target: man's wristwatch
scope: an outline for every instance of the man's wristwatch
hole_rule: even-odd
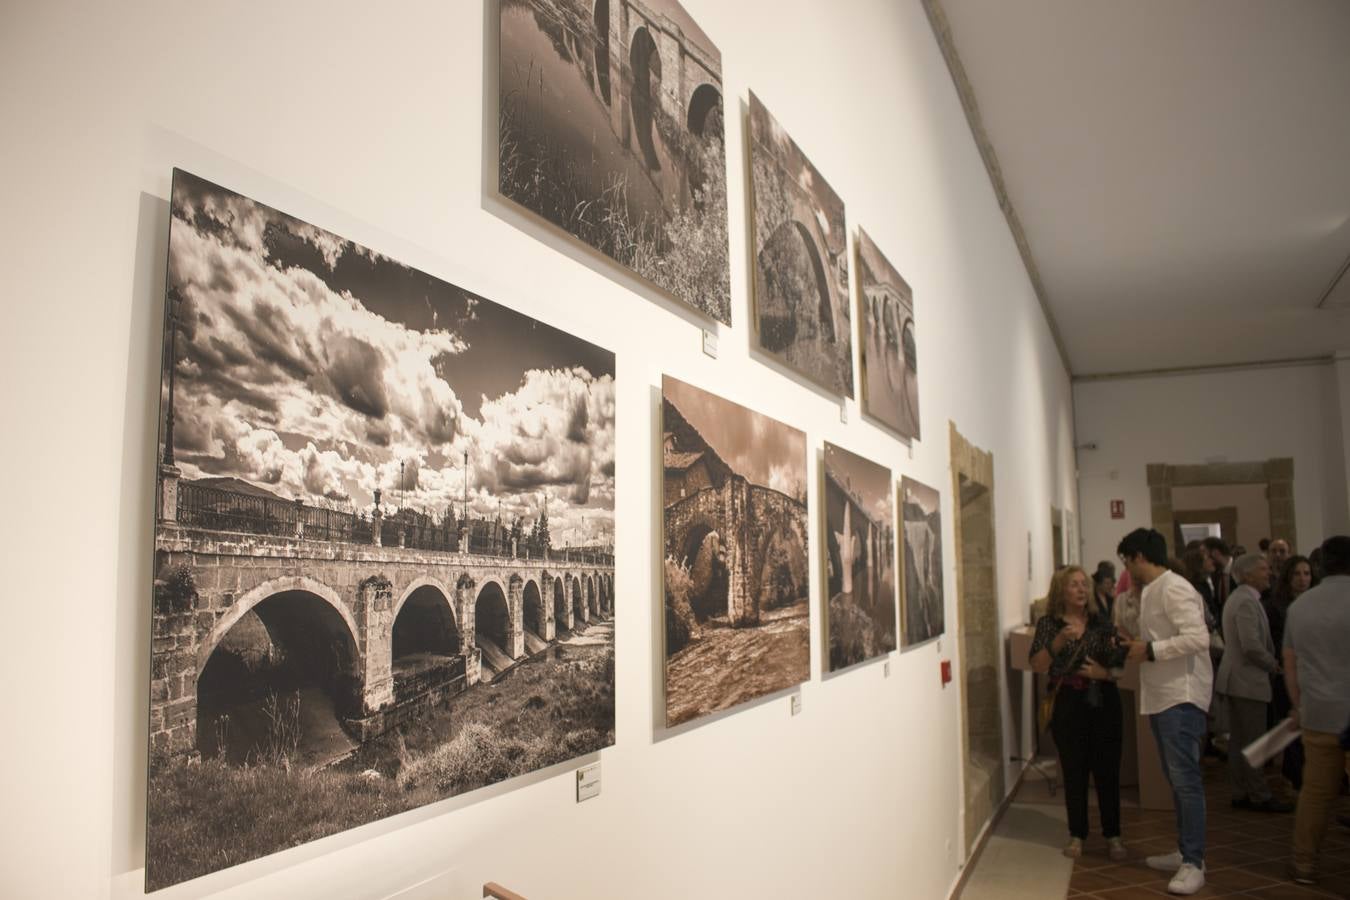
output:
[[[1156,658],[1152,641],[1146,644],[1146,657],[1148,661],[1156,661]]]

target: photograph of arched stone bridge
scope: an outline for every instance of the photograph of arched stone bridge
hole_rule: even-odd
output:
[[[891,428],[903,437],[915,440],[921,438],[920,425],[915,322],[912,289],[866,233],[858,229],[855,242],[859,264],[860,305],[862,309],[860,361],[863,412]]]
[[[172,191],[152,611],[146,883],[156,889],[395,813],[597,751],[614,741],[614,354],[179,170]]]
[[[723,93],[720,52],[685,9],[673,0],[500,0],[498,189],[501,195],[547,220],[696,310],[729,325],[731,318]]]
[[[945,606],[943,590],[943,559],[940,496],[938,491],[908,477],[902,477],[899,491],[903,528],[903,576],[901,596],[902,647],[908,647],[941,636],[945,630]]]
[[[750,92],[749,123],[754,242],[754,289],[755,319],[759,345],[787,366],[835,394],[852,398],[854,393],[847,243],[843,202],[756,95]]]
[[[826,441],[823,454],[826,547],[824,557],[828,600],[826,638],[829,671],[835,671],[884,655],[897,647],[895,571],[895,520],[891,470]]]
[[[666,726],[672,726],[799,684],[809,678],[809,595],[805,433],[667,376],[663,378],[662,426],[664,438],[663,490],[665,670]]]

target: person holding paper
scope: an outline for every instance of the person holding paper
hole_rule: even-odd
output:
[[[1199,593],[1183,577],[1169,571],[1166,539],[1156,530],[1140,528],[1125,536],[1118,546],[1119,555],[1139,593],[1139,639],[1129,642],[1129,659],[1139,663],[1139,713],[1148,716],[1165,774],[1172,789],[1178,829],[1178,851],[1146,859],[1148,867],[1175,873],[1168,886],[1170,894],[1197,894],[1205,885],[1204,867],[1206,810],[1200,757],[1207,730],[1206,712],[1210,704],[1213,674],[1209,653],[1210,640]]]
[[[1247,554],[1234,562],[1233,574],[1239,585],[1232,593],[1222,611],[1224,653],[1218,669],[1215,685],[1227,708],[1230,733],[1228,760],[1233,807],[1268,812],[1286,813],[1294,811],[1293,805],[1273,797],[1262,770],[1248,764],[1241,750],[1266,732],[1268,705],[1272,697],[1271,676],[1280,672],[1267,618],[1261,604],[1261,594],[1269,588],[1271,577],[1269,561],[1262,554]]]
[[[1350,608],[1350,535],[1329,537],[1321,546],[1325,578],[1317,587],[1307,590],[1289,609],[1285,627],[1283,654],[1286,685],[1293,705],[1292,717],[1297,728],[1301,726],[1304,749],[1303,786],[1298,798],[1290,875],[1297,883],[1316,884],[1318,859],[1344,772],[1350,772],[1350,750],[1343,746],[1339,736],[1350,726]]]

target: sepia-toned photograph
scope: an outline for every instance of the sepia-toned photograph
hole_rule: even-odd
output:
[[[178,169],[171,195],[153,572],[146,888],[154,890],[599,750],[614,743],[614,609],[615,386],[613,353]]]
[[[754,305],[759,346],[787,366],[831,392],[848,398],[854,395],[846,233],[843,202],[752,91],[749,106],[752,177],[754,247]]]
[[[906,647],[941,636],[945,629],[944,579],[940,496],[937,491],[910,478],[903,476],[899,490],[902,526],[901,646]]]
[[[699,312],[730,326],[731,318],[723,94],[720,52],[685,9],[673,0],[644,0],[640,3],[605,0],[500,0],[498,189],[501,194],[568,233]]]
[[[920,438],[919,403],[913,299],[910,287],[867,235],[859,228],[855,242],[858,254],[861,316],[861,403],[864,414],[884,424],[903,437],[915,440]]]
[[[665,682],[666,723],[669,728],[804,682],[810,678],[810,660],[806,437],[801,431],[667,376],[662,381]]]
[[[824,443],[825,567],[828,600],[827,621],[828,671],[833,672],[896,650],[895,518],[893,485],[890,470],[828,442]]]

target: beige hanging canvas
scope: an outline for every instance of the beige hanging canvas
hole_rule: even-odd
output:
[[[614,356],[610,352],[186,172],[177,171],[172,188],[151,628],[146,887],[154,890],[597,750],[614,741]]]
[[[537,215],[698,312],[731,325],[726,171],[720,51],[684,8],[673,0],[500,0],[498,190],[502,196]]]
[[[668,376],[662,382],[665,683],[665,720],[669,727],[799,684],[809,678],[809,603],[806,453],[805,433]]]
[[[843,202],[754,94],[750,94],[749,129],[751,149],[754,246],[753,272],[756,332],[759,346],[779,362],[835,395],[853,397],[854,391],[851,324],[848,297],[848,259]]]
[[[902,523],[903,569],[901,623],[901,645],[907,647],[942,635],[945,630],[945,606],[943,588],[943,563],[940,497],[938,491],[905,476],[899,490]]]
[[[824,443],[825,567],[828,600],[827,621],[828,671],[834,671],[883,655],[896,648],[895,518],[893,489],[890,470],[828,442]]]
[[[862,408],[865,414],[889,427],[903,437],[916,440],[920,438],[919,400],[915,322],[911,289],[866,233],[859,229],[855,241],[859,265],[858,278],[860,294]]]

